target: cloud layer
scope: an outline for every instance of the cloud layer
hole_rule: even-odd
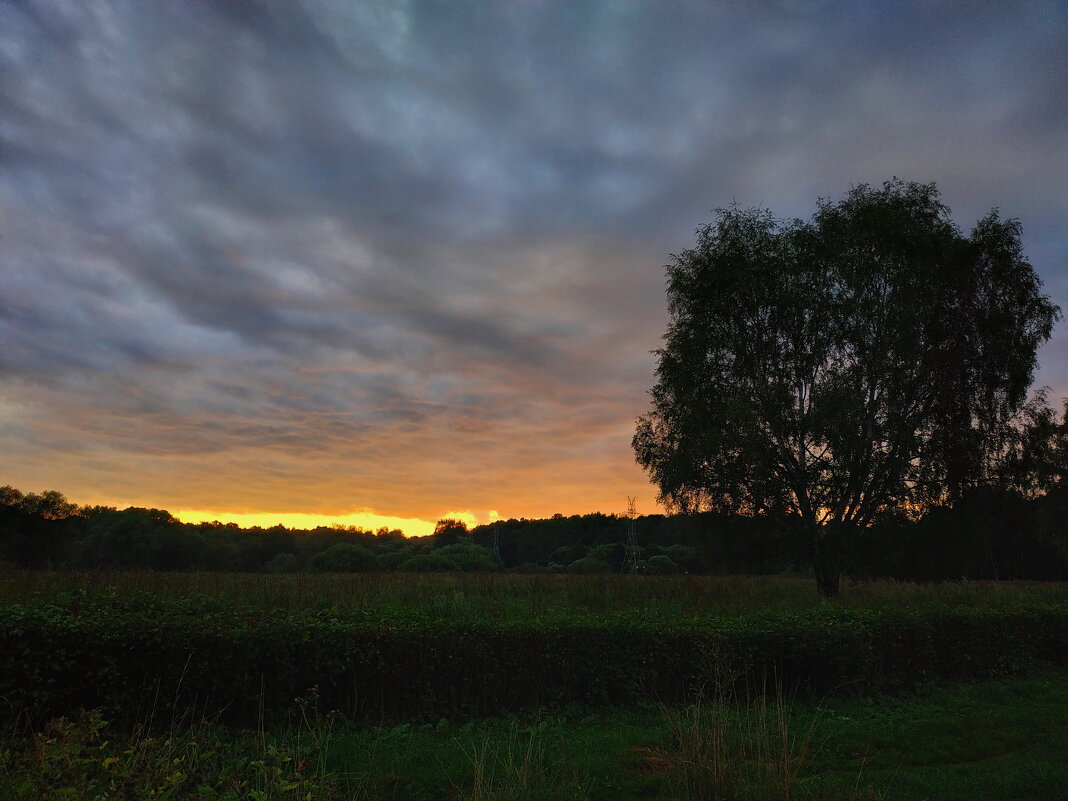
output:
[[[422,3],[325,1],[301,3],[3,4],[0,12],[0,447],[8,456],[2,481],[31,490],[58,487],[77,500],[182,508],[334,514],[357,508],[428,520],[451,509],[512,516],[622,509],[629,494],[648,512],[655,494],[632,461],[628,441],[652,380],[653,356],[665,323],[662,265],[720,205],[764,203],[783,216],[808,216],[818,196],[839,196],[853,183],[902,178],[937,182],[964,229],[994,205],[1023,221],[1026,248],[1055,300],[1068,307],[1068,12],[1062,3],[600,3]],[[1041,381],[1068,393],[1065,336],[1043,350]]]

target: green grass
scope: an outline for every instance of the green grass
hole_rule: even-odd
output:
[[[0,606],[36,600],[61,600],[72,593],[115,594],[147,593],[164,597],[206,596],[223,604],[297,613],[327,610],[382,615],[400,614],[455,621],[519,620],[589,614],[623,613],[683,620],[699,617],[805,610],[827,603],[818,599],[813,579],[797,577],[677,576],[673,577],[482,574],[283,574],[156,573],[141,571],[95,571],[65,572],[2,570],[0,574]],[[979,606],[995,608],[1022,602],[1068,603],[1068,584],[1029,582],[968,582],[922,585],[884,581],[853,582],[844,580],[839,606],[866,608],[925,608],[935,606]]]
[[[94,716],[55,722],[37,735],[8,735],[0,750],[0,799],[102,799],[133,798],[204,799],[335,799],[413,801],[591,800],[642,799],[661,801],[694,799],[910,801],[1062,801],[1068,793],[1068,670],[1020,678],[946,685],[908,696],[835,699],[791,703],[761,692],[741,701],[608,712],[592,715],[552,713],[526,717],[376,728],[354,726],[318,708],[313,694],[304,699],[299,721],[283,731],[229,731],[204,723],[157,735],[116,733]],[[732,775],[731,784],[716,785],[716,773]],[[784,766],[793,776],[783,785]]]
[[[928,798],[943,801],[971,801],[975,799],[1068,799],[1068,674],[1062,671],[1012,680],[955,684],[918,697],[898,699],[882,698],[824,703],[814,734],[826,742],[815,762],[816,769],[826,773],[826,785],[843,789],[862,767],[865,780],[885,790],[888,798],[915,801]]]
[[[28,733],[0,698],[0,801],[72,799],[224,799],[228,801],[385,801],[502,801],[506,799],[683,801],[700,798],[887,801],[1035,801],[1068,799],[1068,670],[1060,669],[992,681],[941,684],[907,695],[783,700],[773,691],[725,701],[712,694],[698,704],[591,710],[555,709],[493,719],[451,719],[377,727],[353,723],[321,707],[315,693],[295,701],[289,725],[229,730],[212,721],[179,721],[168,730],[122,729],[89,712]],[[555,620],[612,614],[673,627],[704,619],[813,610],[823,607],[810,578],[674,577],[441,574],[288,575],[164,574],[141,572],[36,572],[0,570],[0,606],[39,601],[80,608],[86,599],[137,595],[197,599],[194,605],[227,614],[244,609],[297,617],[366,615],[369,619],[410,618],[456,622]],[[864,609],[905,608],[919,611],[964,607],[1001,609],[1029,603],[1066,604],[1068,584],[985,582],[926,585],[845,581],[839,606]]]
[[[1068,796],[1068,672],[1060,671],[1027,678],[949,685],[904,698],[874,697],[777,704],[774,698],[757,693],[747,703],[646,709],[577,718],[557,715],[526,721],[511,719],[464,724],[343,732],[332,743],[329,763],[338,774],[351,776],[363,787],[379,787],[389,799],[439,799],[471,791],[479,749],[489,749],[494,761],[511,766],[512,774],[539,772],[547,798],[582,798],[598,801],[622,798],[673,799],[714,798],[710,764],[686,767],[684,763],[696,755],[711,760],[717,726],[727,743],[718,752],[735,776],[731,799],[785,799],[778,778],[792,759],[792,797],[799,799],[892,799],[896,801],[1061,800]],[[504,784],[493,798],[524,797],[513,782]],[[778,743],[780,713],[792,742],[787,750]]]

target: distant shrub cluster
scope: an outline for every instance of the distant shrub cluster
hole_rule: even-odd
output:
[[[540,520],[510,519],[468,529],[461,521],[441,520],[431,536],[407,538],[398,530],[368,531],[353,527],[321,527],[311,530],[242,528],[230,523],[182,524],[165,511],[139,508],[77,507],[58,492],[24,494],[12,487],[0,487],[0,561],[31,568],[137,568],[163,571],[294,572],[493,572],[600,574],[622,572],[626,557],[627,520],[600,513]],[[969,579],[1068,580],[1068,490],[1056,489],[1033,498],[1005,488],[974,490],[952,507],[933,507],[920,519],[888,516],[843,543],[843,569],[850,577],[929,581]],[[810,552],[794,519],[707,513],[692,515],[647,515],[636,520],[639,571],[648,575],[695,574],[777,574],[810,571]]]
[[[1068,607],[1049,604],[1018,605],[999,609],[963,607],[853,609],[821,607],[798,613],[671,619],[622,615],[565,615],[513,621],[453,621],[410,614],[343,614],[329,611],[298,615],[222,605],[203,598],[167,600],[149,596],[82,596],[63,603],[15,605],[0,610],[0,696],[29,717],[44,719],[80,708],[102,709],[110,719],[171,721],[176,714],[213,715],[242,723],[283,715],[307,686],[317,685],[323,706],[362,719],[423,718],[457,714],[486,715],[527,708],[573,704],[596,706],[653,699],[667,702],[709,689],[712,676],[774,681],[801,692],[846,692],[905,687],[930,678],[979,677],[1018,671],[1035,664],[1068,664]]]

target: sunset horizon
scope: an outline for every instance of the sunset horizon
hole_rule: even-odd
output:
[[[900,179],[935,184],[964,234],[993,208],[1021,221],[1023,250],[1053,301],[1068,308],[1068,154],[1065,50],[1068,10],[1063,4],[623,3],[249,3],[95,4],[28,2],[0,4],[0,343],[0,482],[30,493],[56,489],[78,504],[166,509],[183,521],[306,526],[337,524],[427,534],[438,518],[455,517],[472,526],[500,519],[624,512],[632,495],[641,514],[665,513],[631,446],[636,419],[647,412],[668,313],[664,266],[721,207],[763,207],[781,219],[809,218],[820,198],[838,200],[854,186]],[[1055,406],[1068,392],[1068,329],[1060,323],[1038,353],[1037,387],[1048,386]]]

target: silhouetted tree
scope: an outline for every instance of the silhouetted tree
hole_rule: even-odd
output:
[[[444,518],[437,521],[435,525],[433,536],[436,547],[455,543],[467,540],[469,537],[468,527],[463,521],[451,518]]]
[[[433,549],[435,550],[431,552],[433,556],[446,558],[459,570],[466,572],[488,572],[497,570],[499,565],[492,551],[486,548],[470,542],[458,542]]]
[[[311,570],[321,572],[365,572],[375,569],[377,565],[374,553],[363,546],[353,543],[337,543],[326,550],[313,555],[307,564]]]
[[[881,512],[955,499],[982,475],[990,452],[1001,447],[1007,425],[1023,404],[1035,370],[1037,346],[1048,339],[1060,311],[1040,290],[1042,284],[1021,252],[1019,223],[990,212],[966,238],[951,221],[934,186],[893,180],[879,189],[857,186],[839,204],[821,200],[811,222],[776,220],[768,210],[730,208],[698,231],[696,247],[675,256],[667,269],[670,322],[661,350],[650,412],[639,419],[633,443],[638,461],[657,483],[663,503],[683,511],[710,509],[753,515],[792,515],[800,519],[810,548],[819,592],[827,598],[838,594],[843,536],[871,524]]]
[[[592,556],[586,556],[571,563],[567,568],[568,573],[583,574],[599,574],[612,572],[609,564],[603,560]]]
[[[28,514],[48,520],[58,520],[70,517],[78,512],[77,505],[68,501],[62,492],[55,490],[47,490],[41,493],[23,493],[10,485],[0,486],[0,505],[13,506]]]

